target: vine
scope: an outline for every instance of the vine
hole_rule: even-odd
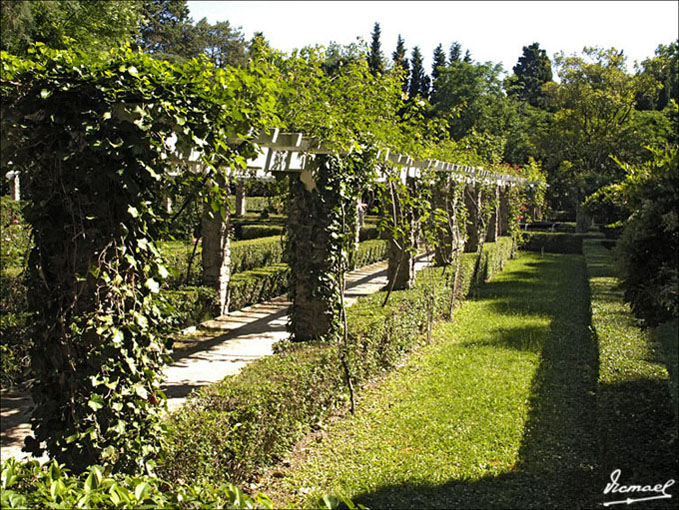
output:
[[[39,455],[45,447],[51,456],[78,472],[97,462],[128,473],[152,469],[160,448],[162,429],[159,418],[165,399],[160,389],[160,374],[168,358],[164,341],[153,333],[164,319],[152,299],[167,272],[154,241],[169,213],[157,205],[166,193],[176,192],[206,178],[187,171],[173,178],[168,171],[176,157],[187,158],[193,149],[199,150],[206,175],[217,174],[216,166],[241,164],[254,153],[247,143],[234,150],[223,142],[229,137],[246,137],[251,128],[270,122],[266,102],[274,87],[265,69],[217,70],[205,60],[194,60],[177,67],[125,48],[112,51],[106,58],[69,51],[55,51],[36,44],[27,60],[2,53],[2,76],[4,156],[22,170],[22,183],[29,200],[25,213],[36,238],[28,263],[29,309],[34,313],[32,362],[34,411],[31,420],[34,435],[26,439],[26,450]]]

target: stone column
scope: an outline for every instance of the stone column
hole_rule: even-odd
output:
[[[242,216],[246,214],[246,207],[245,184],[241,181],[237,181],[235,185],[235,209],[234,216]]]
[[[509,217],[509,186],[504,186],[500,189],[499,204],[499,235],[502,236],[508,235],[510,230],[509,225],[510,218]]]
[[[290,183],[289,202],[287,224],[286,260],[290,266],[289,295],[291,301],[288,326],[293,341],[304,341],[318,339],[334,334],[333,326],[340,318],[341,288],[337,273],[336,260],[341,254],[341,249],[336,240],[330,238],[328,227],[333,215],[332,206],[321,193],[332,194],[336,191],[324,189],[323,183],[304,183],[298,174],[294,173],[289,175]],[[323,164],[322,159],[316,164]]]
[[[434,189],[432,195],[432,204],[435,209],[439,209],[444,212],[448,220],[437,232],[437,236],[433,263],[437,266],[448,264],[452,261],[453,239],[449,224],[454,223],[455,219],[454,211],[449,211],[447,205],[448,196],[450,192],[449,182],[444,183],[439,183]],[[452,218],[448,217],[452,213]]]
[[[387,275],[388,279],[387,288],[391,288],[394,290],[401,290],[413,288],[415,279],[415,261],[414,254],[417,247],[415,218],[412,211],[408,210],[402,210],[402,205],[396,196],[395,210],[397,219],[402,216],[405,220],[405,225],[403,225],[406,235],[404,239],[395,239],[392,234],[389,239],[388,252],[388,262]]]
[[[219,213],[212,213],[210,206],[206,204],[201,221],[202,235],[202,249],[203,285],[217,289],[218,315],[228,314],[228,286],[230,278],[230,248],[229,231],[230,227],[228,202],[225,208],[227,216],[224,220]]]
[[[495,242],[500,235],[499,221],[500,213],[500,187],[498,184],[494,189],[494,198],[495,204],[491,215],[489,221],[486,238],[486,242]]]
[[[477,252],[481,246],[483,233],[481,231],[481,210],[482,192],[479,186],[472,184],[468,184],[464,192],[465,200],[465,204],[467,211],[467,223],[466,227],[467,237],[467,242],[465,246],[465,252]]]
[[[6,173],[6,176],[9,181],[10,193],[11,200],[18,201],[21,199],[20,186],[20,181],[19,172],[13,170]]]

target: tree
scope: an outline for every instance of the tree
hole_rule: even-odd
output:
[[[233,66],[242,65],[247,62],[246,48],[244,38],[242,34],[239,30],[232,28],[228,21],[217,22],[213,25],[208,23],[204,17],[195,25],[196,33],[196,41],[197,45],[206,56],[218,67],[223,68],[229,65]]]
[[[533,106],[539,106],[544,104],[544,95],[541,88],[544,84],[552,80],[551,62],[547,55],[545,50],[539,48],[539,43],[535,42],[529,46],[523,46],[523,55],[519,57],[518,62],[513,68],[514,74],[509,81],[507,93],[529,103]]]
[[[501,70],[501,66],[490,63],[482,64],[472,64],[461,61],[440,69],[440,75],[437,81],[438,87],[437,101],[434,107],[434,114],[438,117],[449,119],[450,135],[456,141],[474,132],[502,136],[508,127],[506,120],[507,101],[503,93],[499,77]]]
[[[461,61],[462,57],[461,53],[462,51],[461,44],[456,41],[451,44],[449,51],[449,63],[457,62]]]
[[[611,160],[610,155],[620,156],[621,141],[629,137],[634,127],[633,118],[635,95],[639,89],[639,78],[628,75],[625,65],[626,57],[615,49],[585,48],[582,56],[566,56],[562,53],[556,56],[555,63],[561,83],[548,82],[544,87],[548,105],[556,109],[551,128],[546,134],[548,161],[547,168],[551,173],[552,187],[549,192],[562,194],[575,209],[579,229],[583,229],[585,220],[580,207],[584,198],[600,187],[620,179],[622,175],[619,167]]]
[[[372,34],[371,33],[372,39],[369,56],[368,57],[368,62],[370,70],[373,75],[384,74],[384,58],[381,49],[380,36],[381,32],[379,23],[375,22]]]
[[[640,92],[637,96],[638,108],[642,110],[662,110],[667,107],[672,99],[679,103],[679,40],[666,45],[660,44],[655,51],[655,57],[644,60],[641,64],[640,75],[645,78],[649,78],[654,81],[658,82],[662,85],[658,90],[644,91]]]
[[[420,50],[417,46],[412,49],[410,62],[411,68],[410,81],[408,90],[410,98],[420,97],[424,99],[427,99],[429,95],[429,78],[424,71],[423,62],[423,58]]]
[[[403,73],[402,82],[402,89],[404,93],[408,91],[409,75],[409,64],[406,55],[406,50],[404,41],[399,33],[397,40],[396,49],[392,55],[394,69],[398,72]]]
[[[120,0],[105,1],[65,0],[50,1],[38,0],[31,1],[20,0],[0,3],[1,30],[0,35],[0,49],[19,55],[24,55],[31,43],[40,42],[55,49],[76,48],[88,51],[100,51],[109,49],[134,38],[138,30],[142,17],[142,12],[139,3]]]
[[[143,12],[145,20],[140,29],[140,35],[137,41],[138,46],[146,53],[150,53],[173,60],[180,60],[197,56],[200,52],[200,45],[196,43],[196,32],[192,23],[192,19],[189,15],[189,10],[186,0],[146,0],[143,5]]]
[[[438,80],[441,73],[441,69],[446,66],[446,56],[444,52],[441,43],[434,50],[433,58],[433,62],[431,76],[432,87],[431,96],[432,102],[435,102],[438,92],[439,87]]]
[[[472,63],[473,61],[471,54],[469,50],[466,50],[465,53],[463,60],[463,62],[468,63]]]

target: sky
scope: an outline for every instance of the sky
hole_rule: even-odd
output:
[[[628,59],[628,68],[632,72],[634,62],[653,56],[658,44],[668,44],[679,37],[679,2],[675,1],[581,1],[217,1],[188,1],[191,15],[195,22],[205,17],[210,22],[227,21],[242,32],[248,41],[256,31],[262,31],[272,47],[286,52],[309,45],[327,46],[331,41],[347,45],[361,38],[369,44],[375,21],[380,23],[382,51],[390,60],[399,34],[405,41],[409,56],[413,46],[419,46],[424,56],[426,69],[430,71],[434,48],[440,43],[447,55],[452,41],[460,42],[464,51],[468,49],[474,61],[500,63],[509,74],[521,55],[523,46],[538,42],[551,59],[555,53],[579,54],[585,46],[613,47],[624,52]]]

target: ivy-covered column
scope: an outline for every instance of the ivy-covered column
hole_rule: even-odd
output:
[[[338,324],[341,308],[341,289],[336,269],[342,253],[341,199],[338,195],[339,190],[334,186],[327,156],[317,156],[313,162],[314,167],[301,175],[296,173],[290,175],[289,199],[287,224],[286,261],[290,268],[289,296],[291,300],[288,327],[294,341],[302,341],[326,337],[339,329]]]
[[[202,245],[203,285],[216,289],[217,295],[218,315],[228,314],[228,288],[230,277],[230,241],[229,237],[230,223],[228,203],[225,203],[222,211],[213,211],[209,204],[205,206],[201,221],[202,236]]]
[[[466,229],[467,233],[467,241],[465,247],[465,252],[473,253],[478,251],[482,242],[481,222],[482,204],[482,191],[480,186],[471,183],[466,186],[465,193],[465,206],[468,213]]]
[[[388,264],[387,273],[388,281],[387,288],[394,290],[410,289],[414,286],[415,276],[415,255],[417,251],[416,224],[414,209],[407,195],[399,196],[399,193],[394,193],[392,206],[394,215],[398,223],[391,228],[388,243]],[[411,193],[414,189],[414,181],[409,179],[406,187]]]
[[[235,184],[235,207],[234,216],[244,216],[246,213],[246,206],[245,183],[239,180]]]
[[[492,207],[490,215],[486,238],[486,242],[496,242],[500,234],[500,186],[496,185],[493,190],[494,198],[492,202]]]
[[[447,265],[452,261],[453,241],[453,232],[452,227],[455,221],[455,215],[454,210],[450,210],[448,198],[450,191],[450,183],[445,176],[436,181],[433,185],[432,196],[432,205],[435,211],[441,212],[436,214],[434,220],[436,223],[435,229],[436,235],[436,240],[434,250],[434,265],[439,266]]]
[[[505,185],[500,188],[499,193],[499,235],[504,236],[508,235],[510,231],[510,218],[509,195],[509,186]]]

